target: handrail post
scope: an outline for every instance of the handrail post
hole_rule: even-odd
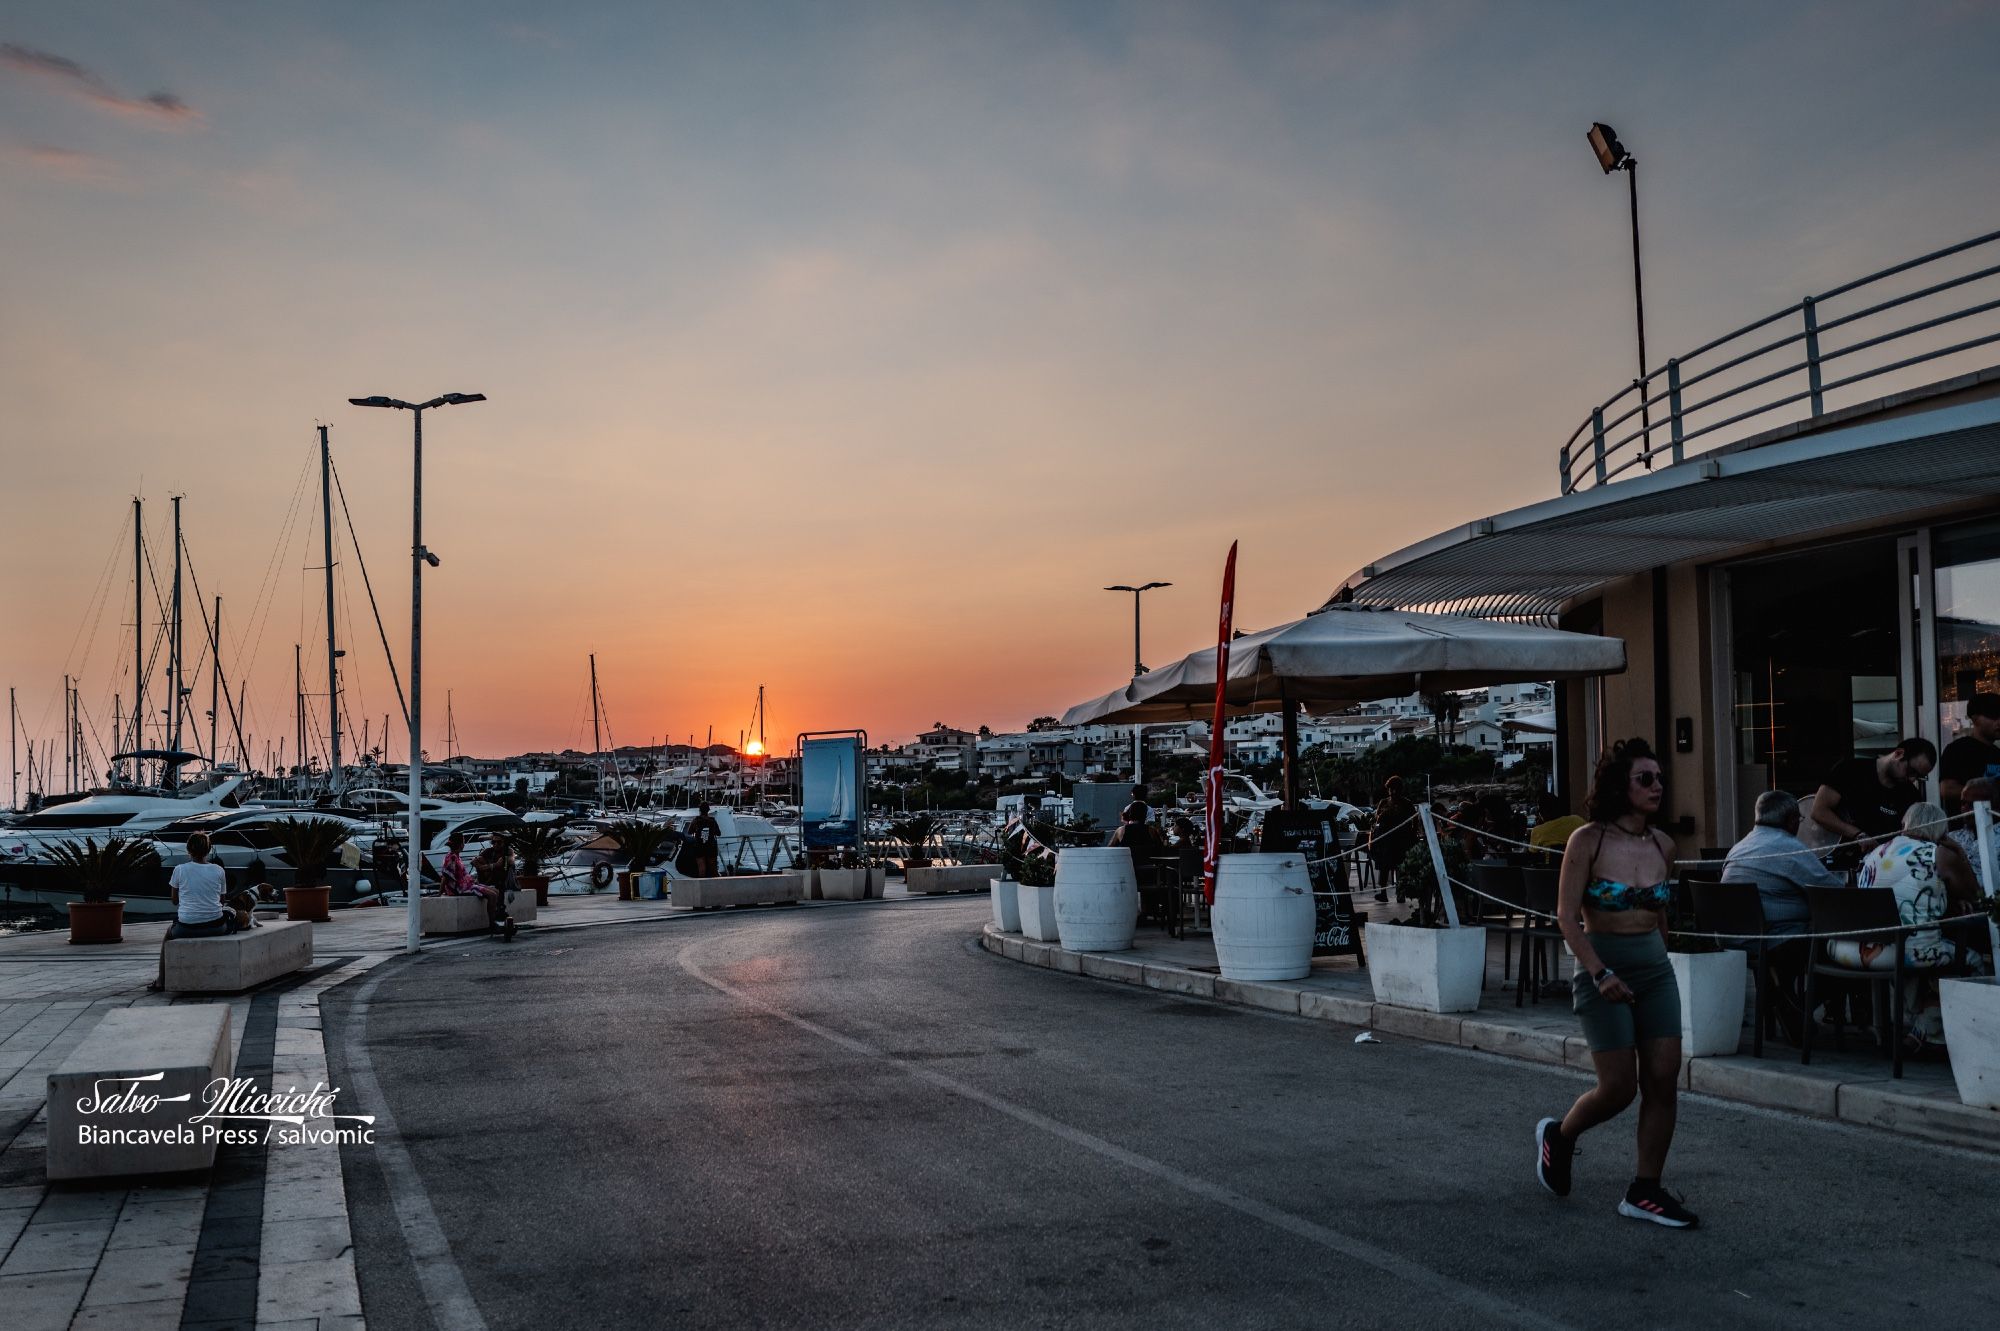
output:
[[[1593,450],[1596,484],[1602,486],[1607,480],[1604,415],[1602,406],[1593,409],[1592,417],[1593,427]]]
[[[1670,404],[1671,445],[1673,463],[1678,464],[1684,460],[1683,447],[1683,430],[1680,367],[1679,358],[1670,358],[1667,364]]]
[[[1570,473],[1570,466],[1571,462],[1569,446],[1566,442],[1560,449],[1559,462],[1560,493],[1565,494],[1573,492],[1574,488]]]
[[[1815,298],[1808,296],[1802,300],[1811,409],[1814,417],[1822,415],[1824,410]]]

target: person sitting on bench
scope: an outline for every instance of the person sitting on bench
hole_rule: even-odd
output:
[[[223,936],[237,931],[238,919],[235,913],[224,908],[223,897],[227,889],[227,875],[223,868],[208,861],[211,844],[207,834],[197,832],[190,835],[187,842],[189,860],[175,868],[170,878],[170,894],[176,906],[176,915],[163,940],[157,977],[147,988],[155,993],[165,989],[164,967],[166,943],[176,938]]]

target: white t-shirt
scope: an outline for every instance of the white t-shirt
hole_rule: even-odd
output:
[[[221,901],[227,882],[225,870],[217,864],[189,861],[177,866],[172,873],[169,885],[178,892],[177,921],[192,924],[209,923],[223,916]]]

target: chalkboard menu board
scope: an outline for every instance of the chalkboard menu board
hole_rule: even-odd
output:
[[[1267,852],[1298,852],[1308,860],[1316,910],[1313,955],[1362,955],[1361,924],[1344,881],[1344,861],[1311,863],[1337,854],[1341,850],[1334,810],[1272,810],[1264,816],[1261,849]]]

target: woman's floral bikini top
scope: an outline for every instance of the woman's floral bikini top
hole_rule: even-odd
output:
[[[1639,909],[1664,911],[1672,904],[1673,887],[1670,881],[1639,887],[1604,878],[1591,878],[1583,892],[1583,905],[1602,911],[1625,911]],[[1654,848],[1658,853],[1658,843],[1653,841]],[[1596,856],[1594,851],[1592,859],[1593,866]],[[1600,834],[1599,851],[1603,839]],[[1671,864],[1665,866],[1671,873]]]

